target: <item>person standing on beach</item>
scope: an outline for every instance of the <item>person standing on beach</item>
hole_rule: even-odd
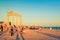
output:
[[[22,34],[26,34],[25,33],[24,29],[26,28],[22,27],[21,32]]]
[[[14,31],[12,27],[10,31],[12,37],[14,35]]]
[[[1,31],[3,31],[3,26],[1,24]]]

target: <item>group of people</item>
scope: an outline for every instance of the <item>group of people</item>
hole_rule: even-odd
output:
[[[19,27],[20,31],[18,29],[14,24],[13,28],[11,25],[10,32],[11,36],[12,36],[17,32],[19,31],[21,34],[24,34],[24,29],[26,28],[22,27],[21,30]]]
[[[12,37],[14,34],[19,31],[21,34],[24,34],[24,29],[25,29],[25,27],[22,27],[20,28],[20,26],[18,28],[15,25],[14,26],[10,26],[10,29],[7,30],[11,30],[9,32]],[[3,26],[2,25],[0,25],[0,32],[3,32],[4,29],[3,29]],[[19,28],[19,29],[18,29]],[[20,30],[19,30],[20,29]]]

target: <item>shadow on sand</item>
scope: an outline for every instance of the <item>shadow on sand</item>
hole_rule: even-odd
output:
[[[37,33],[39,33],[45,35],[52,37],[59,39],[60,39],[60,36],[59,36],[52,34],[40,32]]]
[[[16,40],[20,40],[18,33],[16,36]]]
[[[20,38],[17,32],[16,39],[16,40],[20,40]],[[24,40],[25,40],[25,39],[22,34],[23,33],[20,33],[21,39]]]
[[[20,33],[22,40],[26,40],[25,39],[22,34],[23,33]]]

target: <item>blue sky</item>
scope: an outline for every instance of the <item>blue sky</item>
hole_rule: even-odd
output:
[[[60,0],[0,0],[0,20],[7,20],[7,16],[6,16],[8,11],[12,10],[15,11],[15,12],[23,15],[23,21],[22,21],[24,25],[50,25],[54,26],[55,25],[60,26]]]

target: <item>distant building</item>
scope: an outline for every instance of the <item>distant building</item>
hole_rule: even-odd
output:
[[[41,26],[30,26],[30,29],[41,29],[43,27]]]

